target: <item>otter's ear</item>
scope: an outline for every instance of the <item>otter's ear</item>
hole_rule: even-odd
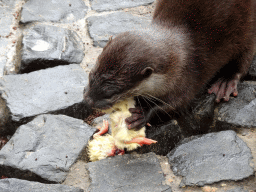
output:
[[[142,74],[144,78],[147,78],[148,77],[153,73],[154,69],[150,67],[148,67],[144,68],[141,72],[141,76]]]
[[[106,45],[103,49],[104,50],[112,41],[113,36],[110,36],[109,39],[108,43]]]

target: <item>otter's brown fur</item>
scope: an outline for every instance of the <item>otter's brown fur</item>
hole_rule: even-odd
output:
[[[88,87],[85,90],[84,97],[89,107],[100,108],[109,108],[118,100],[132,96],[139,96],[139,95],[161,101],[163,105],[154,107],[147,112],[143,116],[140,109],[131,109],[132,117],[126,119],[128,124],[131,128],[140,128],[150,119],[157,109],[168,111],[173,110],[187,105],[195,96],[221,69],[227,70],[223,77],[208,91],[217,94],[217,102],[222,98],[228,100],[230,94],[237,95],[236,87],[238,82],[247,72],[254,55],[256,40],[256,0],[216,0],[212,1],[198,0],[191,1],[181,0],[158,0],[156,6],[151,26],[146,29],[140,29],[119,34],[116,38],[110,40],[99,57],[97,61],[96,65],[90,74]]]

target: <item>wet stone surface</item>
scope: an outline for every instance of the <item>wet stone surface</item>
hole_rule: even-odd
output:
[[[243,82],[238,85],[238,96],[235,98],[231,98],[229,102],[221,104],[217,118],[216,127],[219,127],[223,129],[227,129],[233,127],[256,127],[256,83],[254,82]]]
[[[103,192],[118,191],[122,192],[133,191],[154,191],[158,192],[162,191],[171,192],[170,186],[162,185],[164,178],[160,165],[156,156],[154,153],[149,153],[140,156],[132,155],[117,156],[113,158],[109,158],[104,160],[88,163],[88,168],[91,180],[92,180],[91,185],[88,191]]]
[[[134,16],[128,13],[120,12],[116,12],[118,13],[112,13],[107,15],[99,16],[94,16],[87,18],[87,20],[89,24],[89,33],[91,37],[93,40],[94,46],[97,46],[104,47],[108,41],[110,36],[111,36],[115,37],[117,34],[131,30],[141,28],[146,28],[150,23],[150,19],[145,17],[142,17]]]
[[[21,73],[25,72],[29,72],[42,69],[49,67],[53,67],[58,65],[75,63],[79,64],[83,60],[84,54],[84,48],[81,39],[76,32],[62,28],[58,27],[43,25],[37,25],[30,28],[23,32],[24,37],[22,43],[23,45],[22,58],[20,69]]]
[[[3,192],[29,192],[27,191],[36,192],[44,192],[48,191],[60,192],[83,192],[83,190],[78,188],[68,186],[59,184],[44,184],[37,182],[33,182],[17,179],[12,178],[10,179],[4,179],[0,180],[0,191]]]
[[[216,133],[210,133],[202,136],[194,137],[183,140],[179,146],[171,151],[167,156],[169,158],[169,162],[175,175],[183,176],[180,186],[188,186],[197,185],[202,186],[206,184],[210,184],[224,180],[241,180],[250,176],[254,173],[253,169],[250,165],[251,160],[252,156],[251,152],[247,145],[238,137],[234,131],[224,131]]]
[[[2,97],[6,100],[8,108],[10,109],[12,120],[19,123],[26,122],[37,115],[47,113],[62,114],[81,119],[85,117],[86,112],[83,106],[83,92],[84,86],[88,80],[88,76],[78,64],[70,64],[72,65],[61,66],[33,72],[26,74],[4,76],[0,81],[0,93],[2,93]]]
[[[43,0],[45,1],[39,0],[30,0],[26,2],[26,3],[23,7],[21,13],[21,22],[23,23],[41,21],[48,21],[57,22],[70,23],[80,19],[84,18],[87,12],[88,8],[82,0]]]
[[[103,11],[112,11],[124,8],[134,7],[144,5],[148,5],[154,2],[154,0],[142,0],[138,1],[132,0],[89,0],[91,1],[91,5],[92,9],[100,12]]]
[[[71,166],[77,159],[82,150],[85,148],[89,139],[96,130],[96,129],[90,127],[81,120],[62,115],[42,115],[37,117],[31,122],[25,125],[19,127],[14,135],[2,149],[0,152],[0,173],[1,173],[9,177],[15,177],[34,180],[34,177],[39,176],[45,180],[44,182],[63,182],[66,177]],[[25,174],[23,173],[29,170],[32,174]],[[15,175],[11,174],[15,171]]]

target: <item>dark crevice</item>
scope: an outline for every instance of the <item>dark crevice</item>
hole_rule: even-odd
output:
[[[30,181],[35,181],[48,184],[55,184],[59,182],[57,182],[49,181],[45,179],[44,179],[32,172],[27,170],[28,171],[20,170],[7,166],[0,166],[0,172],[3,176],[4,175],[9,178],[15,178],[22,179]]]
[[[52,68],[61,65],[69,65],[70,63],[66,61],[54,60],[45,60],[39,59],[37,60],[29,61],[23,62],[21,63],[21,67],[19,71],[20,74],[33,72],[34,71],[50,68]]]

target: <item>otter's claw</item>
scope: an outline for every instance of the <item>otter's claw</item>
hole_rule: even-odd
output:
[[[224,99],[224,101],[228,101],[230,97],[231,94],[233,94],[233,96],[237,96],[238,95],[237,86],[239,79],[234,78],[234,79],[228,81],[224,80],[220,80],[214,84],[212,86],[208,91],[209,94],[214,93],[216,96],[216,102],[219,103],[221,99]]]
[[[132,114],[131,117],[126,118],[126,120],[125,120],[127,124],[128,128],[129,129],[133,129],[138,130],[142,128],[144,125],[145,127],[146,121],[141,109],[139,108],[130,108],[129,110],[131,113]]]

